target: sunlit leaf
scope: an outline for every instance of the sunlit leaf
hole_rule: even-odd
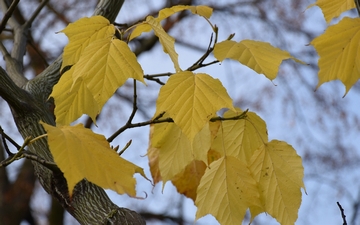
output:
[[[248,163],[255,150],[264,143],[268,141],[266,125],[264,121],[258,116],[252,112],[247,112],[245,119],[235,120],[231,120],[221,121],[221,126],[218,131],[217,135],[212,144],[211,149],[212,149],[224,155],[224,154],[233,156],[241,160],[246,163]],[[239,109],[237,109],[237,113],[231,111],[227,111],[224,115],[225,118],[230,118],[241,114],[243,112]]]
[[[127,79],[132,78],[144,82],[143,77],[143,71],[136,58],[135,54],[130,49],[126,43],[117,39],[109,40],[103,39],[91,43],[85,50],[77,64],[75,65],[75,69],[73,75],[74,82],[76,83],[77,79],[81,78],[93,95],[99,106],[101,108],[120,86],[124,84]]]
[[[197,189],[201,179],[204,174],[206,168],[206,164],[202,161],[196,160],[194,160],[187,165],[184,170],[175,176],[172,180],[173,185],[176,187],[178,192],[190,198],[195,201],[197,194]]]
[[[48,143],[55,162],[64,174],[67,181],[70,195],[71,195],[76,184],[84,178],[93,183],[103,188],[113,190],[120,194],[127,194],[132,196],[136,196],[135,187],[136,182],[133,177],[134,173],[139,173],[145,177],[143,170],[139,167],[127,161],[119,156],[109,145],[104,136],[93,133],[90,129],[85,129],[81,123],[73,127],[69,126],[54,127],[41,122],[47,132],[48,136]]]
[[[355,4],[354,0],[317,0],[317,2],[310,5],[308,8],[316,5],[321,8],[322,11],[324,15],[325,19],[327,23],[330,23],[333,18],[340,16],[340,14],[356,7]]]
[[[181,129],[184,134],[191,140],[193,140],[195,136],[208,122],[212,117],[216,115],[216,111],[222,108],[228,108],[233,109],[231,98],[229,96],[219,80],[212,77],[206,74],[194,74],[188,71],[183,72],[171,76],[165,85],[161,88],[157,102],[157,107],[156,114],[166,111],[174,121]]]
[[[247,209],[252,205],[260,205],[259,193],[258,193],[255,180],[252,177],[246,164],[234,157],[230,156],[225,156],[212,163],[206,170],[200,182],[197,192],[197,196],[195,204],[198,208],[196,215],[196,220],[207,214],[211,214],[222,224],[240,224],[244,218]]]
[[[293,57],[287,52],[278,48],[274,47],[268,43],[251,40],[243,40],[238,43],[231,40],[227,40],[216,44],[214,50],[214,55],[220,62],[227,58],[235,60],[247,66],[255,71],[260,74],[264,74],[267,78],[271,80],[275,79],[278,73],[279,67],[282,61],[288,59],[292,59],[295,61],[302,63],[301,61]]]
[[[51,95],[55,100],[55,108],[56,122],[57,124],[68,125],[75,120],[82,116],[86,112],[92,119],[94,122],[96,117],[99,113],[100,109],[92,94],[84,82],[80,78],[73,86],[73,80],[72,76],[75,67],[73,66],[70,70],[63,74],[61,79],[59,81],[54,87]]]
[[[173,179],[173,177],[183,171],[188,164],[194,160],[198,160],[207,163],[207,153],[210,147],[210,132],[208,126],[206,126],[197,134],[192,142],[187,138],[176,124],[172,123],[161,123],[154,126],[153,132],[151,135],[151,143],[149,151],[155,152],[154,148],[159,149],[158,156],[152,154],[148,155],[148,157],[158,161],[158,165],[164,184],[169,180]],[[156,163],[150,165],[156,172]],[[154,158],[158,157],[158,159]],[[155,176],[157,176],[155,172]]]
[[[294,224],[298,216],[298,211],[301,201],[301,188],[304,188],[303,178],[304,176],[304,171],[301,158],[291,146],[284,142],[274,140],[269,143],[262,145],[254,154],[251,159],[250,170],[258,184],[261,195],[261,201],[266,212],[275,218],[281,224]]]
[[[71,23],[64,29],[61,32],[65,33],[69,39],[69,44],[65,46],[64,50],[63,59],[61,70],[66,66],[75,64],[79,60],[80,56],[86,47],[92,42],[101,39],[106,39],[110,40],[115,33],[115,29],[113,25],[105,18],[101,16],[94,16],[89,18],[85,17],[80,19],[73,23]]]
[[[360,44],[360,18],[350,18],[346,17],[337,24],[329,27],[323,34],[314,39],[311,43],[314,47],[320,56],[318,64],[319,66],[318,78],[319,77],[318,87],[325,82],[338,79],[342,81],[346,88],[346,94],[350,89],[360,78]]]
[[[181,5],[177,5],[170,8],[166,8],[159,11],[159,14],[157,18],[155,18],[159,21],[160,21],[171,16],[176,13],[185,10],[189,10],[194,14],[196,14],[202,16],[206,18],[210,18],[212,14],[213,9],[207,6],[202,5],[196,6]]]
[[[169,55],[174,65],[176,73],[177,72],[181,71],[178,61],[178,55],[175,50],[175,39],[171,36],[163,29],[161,25],[156,19],[149,15],[146,19],[146,24],[150,25],[155,34],[159,39],[160,43],[163,47],[163,51]]]

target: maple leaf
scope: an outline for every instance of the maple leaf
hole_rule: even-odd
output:
[[[166,111],[174,121],[181,129],[183,133],[187,136],[190,141],[192,141],[197,133],[203,128],[219,109],[224,108],[234,109],[232,105],[232,101],[219,80],[215,79],[208,75],[203,73],[195,74],[189,71],[184,71],[171,76],[165,85],[161,87],[157,103],[156,115]]]
[[[251,206],[256,205],[260,206],[259,194],[257,191],[256,183],[245,163],[238,159],[232,156],[225,156],[212,163],[206,170],[200,182],[197,192],[197,197],[195,203],[198,208],[196,215],[196,220],[203,216],[210,213],[222,224],[241,224],[247,209]]]
[[[156,166],[158,165],[161,177],[164,182],[163,185],[169,180],[173,179],[174,176],[178,174],[193,160],[199,160],[207,163],[207,153],[210,147],[210,134],[209,127],[205,126],[195,137],[193,141],[190,141],[176,124],[172,123],[162,123],[154,125],[154,130],[150,135],[151,139],[150,150],[150,156],[148,153],[149,160],[151,160],[150,168],[152,168],[155,173],[157,171]],[[155,179],[159,174],[154,173]],[[160,151],[156,152],[153,148],[156,148]],[[158,156],[154,154],[158,152]]]
[[[253,154],[249,168],[258,184],[261,195],[260,199],[265,210],[281,224],[294,224],[297,218],[301,200],[301,188],[305,188],[303,183],[304,171],[302,164],[301,157],[297,155],[295,150],[291,146],[284,142],[273,140],[272,141],[263,145]],[[260,213],[259,211],[251,214]]]
[[[226,40],[216,44],[214,48],[214,57],[220,61],[222,61],[227,58],[229,58],[238,61],[243,64],[247,66],[255,71],[260,74],[264,74],[268,79],[272,80],[276,78],[280,65],[282,61],[288,59],[292,59],[297,62],[304,63],[297,59],[292,56],[287,52],[278,48],[274,47],[268,43],[264,42],[257,41],[251,40],[243,40],[238,43],[234,41],[230,40]]]
[[[322,11],[324,15],[325,19],[327,23],[330,23],[333,18],[340,16],[340,14],[356,7],[355,4],[354,0],[317,0],[317,2],[312,4],[307,7],[308,8],[312,7],[316,5],[321,8]]]
[[[96,120],[96,116],[100,111],[100,109],[92,94],[84,82],[76,82],[73,86],[73,80],[72,75],[74,71],[74,66],[70,70],[63,74],[61,79],[59,81],[54,87],[51,95],[55,100],[55,105],[56,105],[54,113],[56,116],[56,123],[59,124],[67,125],[69,124],[84,114],[84,108],[86,112],[91,118],[94,122]]]
[[[346,88],[345,95],[360,77],[360,55],[359,51],[360,47],[360,18],[352,18],[344,17],[338,24],[328,27],[324,33],[313,40],[311,43],[314,47],[320,56],[318,64],[319,68],[319,74],[318,72],[319,81],[317,87],[318,87],[325,82],[338,79],[342,81]]]
[[[138,173],[145,177],[143,170],[141,168],[122,158],[110,147],[104,136],[93,133],[90,129],[85,129],[81,123],[73,127],[69,126],[54,127],[42,122],[41,123],[47,132],[48,138],[48,143],[55,162],[63,173],[67,181],[70,195],[71,196],[74,188],[77,183],[83,179],[86,179],[91,182],[106,189],[111,189],[120,194],[126,193],[131,196],[136,196],[135,187],[136,182],[133,177],[134,173]]]
[[[115,28],[105,17],[99,16],[94,16],[89,18],[82,18],[73,23],[71,23],[64,29],[60,32],[64,32],[69,39],[69,44],[65,46],[64,50],[63,59],[61,70],[66,66],[70,65],[74,65],[79,59],[82,53],[87,46],[92,42],[101,39],[110,39],[114,36],[115,32]]]
[[[223,155],[230,155],[235,157],[241,160],[246,163],[249,162],[251,157],[257,148],[263,144],[263,143],[268,141],[266,125],[264,121],[258,116],[252,112],[246,112],[246,119],[234,120],[228,120],[220,122],[220,127],[214,140],[211,146],[211,149],[216,151]],[[228,111],[224,113],[224,117],[227,118],[233,117],[241,114],[243,110],[237,109],[237,112]]]

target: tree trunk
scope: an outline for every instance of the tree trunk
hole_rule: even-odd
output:
[[[19,38],[13,41],[21,41],[18,46],[24,49],[15,49],[15,42],[12,54],[4,56],[7,66],[7,73],[0,66],[0,96],[7,101],[11,109],[14,119],[19,131],[24,139],[29,136],[34,137],[44,134],[45,132],[39,121],[43,121],[51,125],[55,125],[54,117],[52,109],[54,108],[52,101],[48,99],[53,87],[58,81],[60,77],[61,56],[44,71],[33,79],[28,82],[22,73],[22,57],[25,50],[26,37],[22,34],[28,27],[21,27],[21,33],[15,33],[15,36],[19,35]],[[60,202],[63,207],[82,224],[146,224],[140,215],[133,211],[124,208],[120,208],[111,202],[103,189],[91,183],[84,179],[75,186],[72,197],[70,200],[66,181],[62,173],[58,168],[50,169],[42,164],[35,161],[33,161],[35,173],[44,189],[51,195]],[[101,0],[97,6],[94,13],[96,15],[101,15],[107,18],[113,23],[124,1],[114,0]],[[50,162],[54,162],[48,147],[46,139],[42,138],[29,146],[29,150],[40,158]]]

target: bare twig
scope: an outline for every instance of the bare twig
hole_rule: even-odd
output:
[[[341,212],[341,213],[343,220],[343,225],[347,225],[346,216],[344,213],[344,210],[339,202],[337,202],[337,204]]]
[[[164,112],[163,112],[157,116],[153,119],[148,121],[137,123],[128,123],[126,124],[115,132],[112,136],[107,139],[108,142],[110,142],[123,132],[128,129],[134,128],[137,127],[141,127],[153,124],[164,123],[173,123],[174,121],[172,118],[168,117],[169,118],[159,119],[166,113]],[[211,122],[219,121],[232,120],[237,120],[244,119],[246,118],[246,114],[248,111],[248,109],[241,114],[237,116],[227,118],[221,117],[214,117],[209,120]]]
[[[15,9],[18,4],[20,0],[14,0],[6,12],[0,24],[0,33],[2,33],[2,32],[5,28],[7,23]]]
[[[130,126],[138,108],[137,107],[137,92],[136,81],[134,78],[133,84],[133,88],[134,92],[133,97],[133,109],[131,114],[128,120],[124,126],[122,127],[125,127]],[[114,138],[116,138],[122,131],[120,132],[121,129],[119,129],[119,130],[112,135],[112,136],[107,139],[108,142],[112,142]]]
[[[16,147],[16,149],[20,150],[19,149],[22,147],[18,144],[11,138],[5,133],[1,126],[0,127],[0,134],[2,137],[4,142],[4,139],[8,140],[8,141],[12,144]]]
[[[24,23],[25,27],[30,27],[32,23],[38,15],[48,2],[50,0],[43,0],[41,3],[33,13],[29,19],[30,20],[27,20],[25,24]]]

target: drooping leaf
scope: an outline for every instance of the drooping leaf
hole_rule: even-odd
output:
[[[253,155],[251,161],[249,168],[259,187],[261,195],[261,201],[265,211],[275,218],[281,224],[294,224],[297,219],[299,209],[301,201],[301,188],[305,188],[303,183],[304,171],[301,158],[291,146],[284,142],[274,140],[261,146]]]
[[[159,23],[163,20],[169,17],[178,12],[185,10],[189,10],[194,14],[196,14],[202,16],[206,18],[210,18],[213,10],[210,7],[201,5],[197,6],[192,6],[178,5],[170,8],[167,8],[160,10],[157,18],[153,18]],[[136,26],[130,35],[129,40],[131,40],[139,36],[144,32],[149,32],[153,29],[150,25],[145,22],[144,22],[137,25]]]
[[[268,142],[267,131],[265,122],[258,116],[252,112],[247,112],[245,119],[235,120],[231,120],[221,121],[221,126],[218,130],[216,137],[213,142],[211,148],[212,149],[224,155],[224,154],[233,156],[241,160],[245,163],[249,162],[251,157],[258,147],[262,145],[264,142]],[[224,115],[225,118],[230,118],[241,114],[243,110],[237,109],[237,112],[227,111]]]
[[[188,164],[183,171],[176,175],[172,180],[173,185],[176,187],[178,192],[195,201],[197,194],[197,189],[199,185],[201,179],[205,172],[206,166],[206,164],[202,161],[196,160],[194,160]]]
[[[178,12],[185,10],[189,10],[194,14],[196,14],[202,16],[206,18],[210,18],[212,14],[213,9],[207,6],[203,5],[195,6],[181,5],[177,5],[170,8],[166,8],[159,11],[159,14],[157,18],[156,18],[159,22],[164,19],[169,17]]]
[[[159,153],[160,149],[153,147],[149,147],[147,153],[147,154],[149,161],[149,166],[151,175],[153,179],[154,185],[158,183],[162,180],[159,168]]]
[[[108,40],[103,38],[102,40],[94,41],[86,48],[77,64],[75,66],[73,77],[75,84],[80,77],[94,97],[100,108],[104,105],[109,98],[113,95],[117,88],[123,85],[127,79],[132,78],[144,82],[143,77],[143,71],[134,54],[126,43],[117,39]],[[83,109],[87,114],[87,109]]]
[[[224,59],[229,58],[238,61],[243,64],[247,66],[255,71],[260,74],[264,74],[267,78],[271,80],[275,79],[278,73],[279,67],[282,61],[288,59],[293,59],[294,61],[302,63],[301,61],[297,59],[292,56],[287,52],[278,48],[274,47],[268,43],[264,42],[257,41],[251,40],[243,40],[238,43],[231,40],[227,40],[216,44],[214,48],[214,55],[219,61],[223,61]]]
[[[159,149],[158,156],[152,154],[148,154],[149,160],[154,160],[150,167],[156,167],[155,161],[156,160],[158,161],[158,165],[161,177],[165,185],[166,181],[173,179],[175,175],[179,174],[188,164],[194,160],[198,160],[207,163],[207,153],[210,147],[210,132],[208,126],[206,126],[197,134],[192,142],[187,138],[176,124],[170,123],[163,123],[154,125],[154,129],[151,135],[150,151],[155,152],[152,148],[155,148]],[[156,172],[156,168],[152,169]],[[157,176],[155,172],[155,176]]]
[[[224,108],[228,108],[233,109],[231,98],[229,96],[219,80],[215,79],[208,75],[200,73],[196,75],[188,71],[184,71],[171,76],[165,85],[161,88],[157,102],[157,107],[156,114],[166,111],[174,121],[181,129],[184,134],[192,141],[197,133],[203,128],[219,109]]]
[[[198,208],[196,215],[196,220],[207,214],[211,214],[218,220],[220,224],[241,224],[247,209],[253,205],[258,205],[260,208],[260,200],[255,181],[250,174],[250,172],[246,164],[234,157],[230,156],[225,156],[212,163],[206,170],[200,182],[200,184],[197,190],[197,196],[195,204]]]
[[[160,23],[156,19],[149,15],[146,19],[146,24],[150,25],[155,34],[159,39],[160,43],[163,47],[163,51],[169,55],[174,65],[175,71],[177,72],[181,71],[178,61],[178,55],[175,50],[175,39],[166,32],[162,27]]]
[[[75,126],[70,126],[54,127],[41,122],[48,135],[48,143],[55,162],[64,174],[67,181],[70,195],[72,195],[73,189],[78,182],[85,178],[89,181],[103,188],[113,190],[120,194],[126,193],[131,196],[136,196],[135,187],[136,182],[133,177],[134,173],[139,173],[145,177],[143,170],[141,168],[122,158],[110,147],[104,136],[93,133],[90,129],[85,129],[81,123]]]
[[[72,75],[74,71],[75,65],[70,70],[64,73],[58,83],[54,87],[51,95],[55,100],[55,108],[56,122],[57,124],[68,125],[75,120],[82,116],[86,112],[92,119],[94,122],[96,117],[99,113],[100,109],[91,92],[83,81],[80,78],[73,86],[73,80]]]
[[[325,82],[338,79],[342,81],[346,88],[346,94],[350,89],[360,78],[360,35],[360,18],[352,18],[344,17],[339,23],[329,27],[327,29],[323,34],[314,39],[311,43],[314,47],[320,56],[318,64],[319,66],[318,78],[319,77],[318,87]]]
[[[356,7],[355,4],[354,0],[317,0],[317,2],[310,5],[307,7],[309,8],[316,5],[321,8],[322,11],[324,15],[325,19],[327,23],[330,23],[332,19],[338,17],[342,13]]]
[[[81,54],[88,45],[92,42],[101,39],[106,39],[110,40],[115,33],[115,29],[113,25],[105,18],[101,16],[94,16],[89,18],[85,17],[80,19],[73,23],[71,23],[64,29],[60,32],[64,32],[69,39],[69,44],[65,46],[64,50],[63,59],[61,70],[66,66],[70,65],[74,65],[79,59]]]

